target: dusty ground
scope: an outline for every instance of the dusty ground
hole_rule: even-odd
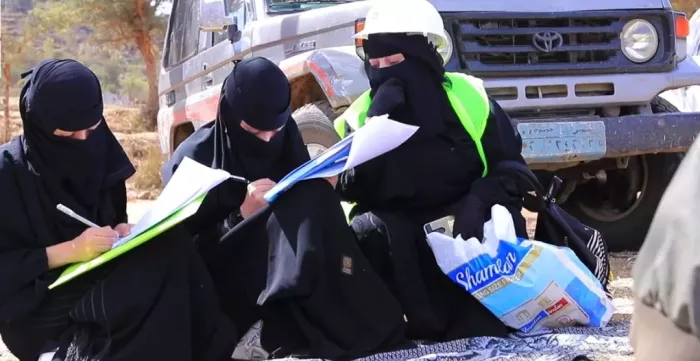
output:
[[[128,211],[130,220],[135,223],[148,208],[152,201],[148,200],[156,197],[161,186],[159,171],[162,158],[159,151],[156,133],[145,131],[140,118],[138,110],[129,108],[107,107],[105,114],[108,123],[117,138],[121,143],[138,170],[136,175],[129,180],[127,185],[130,202]],[[614,277],[611,289],[615,298],[614,302],[619,311],[613,319],[629,319],[632,309],[631,290],[632,282],[630,271],[634,255],[630,253],[613,254],[611,259]],[[21,124],[15,98],[11,102],[11,135],[21,134]],[[0,341],[0,361],[18,361],[7,350]],[[528,227],[533,233],[536,219],[532,214],[528,214]],[[633,361],[632,357],[620,357],[600,361]]]

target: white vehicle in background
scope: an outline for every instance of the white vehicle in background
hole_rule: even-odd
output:
[[[689,27],[685,14],[673,11],[669,0],[429,0],[441,13],[453,47],[448,49],[446,70],[469,73],[483,79],[487,91],[510,115],[524,142],[523,155],[532,169],[544,178],[556,174],[566,182],[557,200],[568,212],[605,234],[611,250],[637,249],[642,243],[657,206],[681,158],[700,131],[700,114],[679,111],[698,111],[697,91],[700,84],[700,67],[692,58],[698,56],[697,35],[690,39],[692,50],[686,51]],[[279,64],[292,84],[294,117],[312,154],[340,140],[331,123],[341,112],[369,87],[359,46],[351,36],[363,26],[371,0],[174,0],[166,39],[160,81],[159,135],[162,151],[168,154],[198,127],[215,118],[221,84],[237,60],[254,56],[266,57]]]
[[[693,85],[686,87],[672,90],[662,93],[661,96],[670,102],[682,112],[700,112],[700,85]],[[690,33],[687,40],[686,50],[689,57],[700,65],[700,11],[696,11],[689,21],[690,27]]]

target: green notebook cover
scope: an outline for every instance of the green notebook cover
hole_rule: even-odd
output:
[[[167,218],[136,237],[120,246],[106,252],[92,260],[74,264],[68,267],[55,282],[47,288],[52,289],[68,282],[79,276],[92,270],[127,252],[159,235],[169,229],[196,213],[206,194],[189,203]]]

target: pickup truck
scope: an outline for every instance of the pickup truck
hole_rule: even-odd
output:
[[[523,141],[523,157],[545,183],[554,173],[565,181],[557,200],[572,215],[603,233],[611,250],[636,249],[641,245],[661,197],[683,155],[700,131],[700,116],[696,113],[684,113],[659,94],[700,84],[700,67],[686,52],[686,40],[690,31],[686,15],[673,10],[669,0],[528,0],[430,0],[441,13],[452,43],[446,70],[464,72],[483,79],[488,93],[508,112]],[[221,85],[237,60],[254,56],[266,57],[279,64],[290,80],[293,92],[292,109],[310,153],[315,154],[340,140],[331,122],[369,87],[357,44],[351,37],[361,27],[372,1],[363,0],[174,0],[166,38],[160,81],[159,139],[163,153],[169,153],[199,126],[214,119]]]

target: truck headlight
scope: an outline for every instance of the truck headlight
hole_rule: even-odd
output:
[[[443,65],[446,65],[449,61],[453,54],[453,41],[448,31],[445,31],[446,41],[446,45],[444,48],[438,49],[438,53],[439,53],[443,60]]]
[[[654,26],[648,21],[641,19],[635,19],[626,23],[620,35],[621,43],[621,49],[624,55],[631,61],[637,63],[642,63],[651,59],[657,52],[659,44],[658,34]]]

